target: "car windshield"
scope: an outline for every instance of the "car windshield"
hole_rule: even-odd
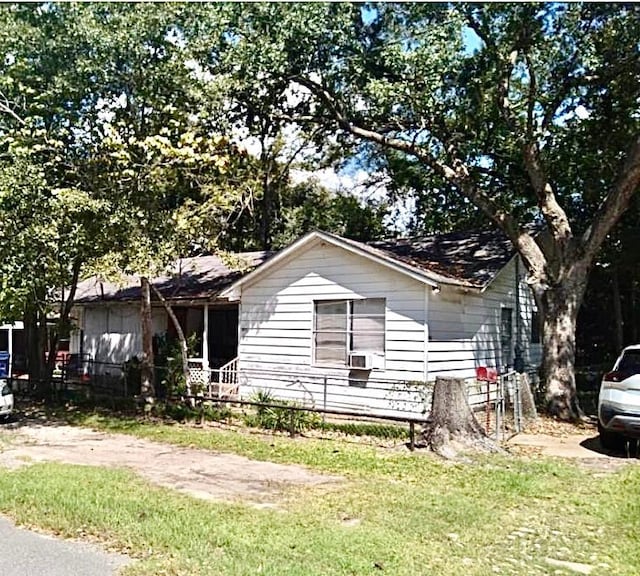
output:
[[[618,366],[618,371],[633,374],[640,374],[640,349],[634,349],[632,350],[628,350],[624,352]]]

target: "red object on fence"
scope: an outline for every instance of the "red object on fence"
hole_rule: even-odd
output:
[[[71,355],[69,351],[57,351],[56,356],[55,363],[57,364],[64,365],[68,364],[70,355]]]
[[[498,374],[496,368],[488,368],[484,366],[480,366],[476,368],[476,378],[478,381],[489,382],[493,383],[498,381]]]
[[[486,406],[485,408],[486,414],[485,430],[488,435],[490,428],[490,412],[491,390],[491,384],[498,382],[498,374],[496,369],[483,366],[480,366],[476,368],[476,379],[480,382],[486,382]]]

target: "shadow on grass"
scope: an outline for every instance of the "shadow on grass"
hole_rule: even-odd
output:
[[[109,419],[114,419],[118,422],[117,427],[121,429],[134,428],[138,425],[137,416],[132,413],[120,413],[95,407],[81,407],[70,405],[53,405],[33,400],[23,401],[18,402],[14,412],[7,421],[5,426],[12,429],[35,426],[84,425],[89,418],[104,416],[106,426]]]

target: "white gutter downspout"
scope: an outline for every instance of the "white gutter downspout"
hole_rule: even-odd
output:
[[[243,331],[242,330],[242,309],[243,305],[242,294],[243,291],[241,287],[238,297],[238,309],[237,332],[237,339],[236,360],[237,358],[236,368],[237,374],[239,373],[240,363],[240,358],[239,353],[242,342]]]
[[[424,364],[423,373],[424,382],[427,383],[429,373],[428,366],[429,344],[429,328],[428,321],[429,299],[429,292],[431,287],[425,284],[424,287],[424,313],[423,324],[424,332],[423,336],[424,342],[424,356],[423,360]]]

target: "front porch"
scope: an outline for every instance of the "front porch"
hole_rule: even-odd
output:
[[[238,304],[207,304],[203,306],[173,306],[173,311],[187,340],[191,345],[189,352],[190,368],[206,370],[218,370],[236,358],[238,347]],[[170,340],[177,341],[178,337],[177,330],[171,318],[167,314],[166,335]]]

